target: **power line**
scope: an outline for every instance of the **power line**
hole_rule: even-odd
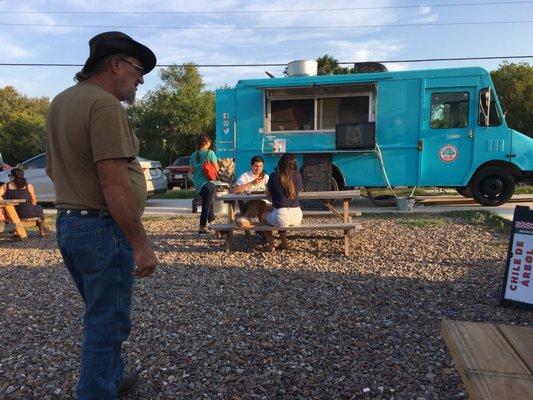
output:
[[[350,11],[363,10],[407,9],[425,7],[435,7],[433,8],[444,7],[500,5],[514,5],[533,4],[533,1],[512,1],[510,2],[490,2],[468,3],[423,4],[415,5],[383,6],[369,6],[342,8],[295,9],[283,10],[240,10],[218,11],[175,11],[171,10],[165,11],[148,11],[144,10],[134,11],[135,10],[127,11],[65,11],[58,11],[54,10],[48,11],[0,11],[0,14],[240,14],[263,13],[283,13],[306,12]]]
[[[392,60],[381,60],[375,62],[384,63],[408,63],[431,62],[454,61],[481,60],[504,59],[526,59],[533,58],[533,55],[515,55],[511,56],[497,56],[475,57],[436,58]],[[193,64],[199,68],[220,68],[243,67],[283,67],[287,65],[287,63],[253,63],[249,64]],[[27,67],[80,67],[84,64],[64,63],[0,63],[0,66]],[[182,67],[191,64],[159,64],[155,67],[163,68],[173,66],[180,66]],[[357,63],[359,61],[346,61],[337,63],[341,65]]]
[[[263,26],[255,27],[218,27],[212,26],[208,27],[192,26],[143,26],[139,25],[135,26],[127,25],[89,25],[67,24],[45,24],[23,23],[0,23],[0,26],[11,26],[38,27],[57,28],[61,27],[78,28],[120,29],[156,29],[179,30],[264,30],[300,30],[311,29],[315,30],[338,29],[370,28],[389,27],[414,27],[437,26],[491,25],[496,24],[528,24],[533,22],[533,20],[518,20],[513,21],[482,21],[460,22],[424,23],[408,23],[404,24],[348,25],[320,26],[287,26],[267,27]]]

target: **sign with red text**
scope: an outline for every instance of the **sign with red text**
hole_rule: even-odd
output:
[[[504,277],[504,285],[502,289],[502,296],[501,300],[502,304],[515,306],[528,309],[533,309],[533,286],[531,281],[533,265],[533,211],[528,208],[530,207],[518,206],[515,209],[507,259],[506,271]]]

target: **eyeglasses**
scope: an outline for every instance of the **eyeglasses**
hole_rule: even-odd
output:
[[[145,69],[141,66],[138,65],[126,59],[122,58],[119,59],[125,62],[133,67],[142,75],[143,75],[146,73]]]

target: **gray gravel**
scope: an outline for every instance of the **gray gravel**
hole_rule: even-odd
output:
[[[508,235],[468,225],[464,220],[449,217],[399,216],[386,219],[360,218],[364,229],[351,239],[356,253],[347,259],[343,254],[340,232],[290,235],[292,250],[267,255],[253,249],[260,241],[236,235],[234,253],[225,254],[220,240],[196,235],[197,218],[147,219],[146,226],[154,241],[161,265],[154,276],[137,282],[134,305],[134,329],[125,347],[126,363],[141,371],[142,385],[134,399],[463,399],[468,397],[440,334],[440,321],[445,318],[502,323],[533,324],[532,313],[498,307]],[[0,399],[74,399],[81,334],[82,304],[56,250],[54,237],[41,239],[33,232],[29,241],[22,243],[5,236],[0,237]]]

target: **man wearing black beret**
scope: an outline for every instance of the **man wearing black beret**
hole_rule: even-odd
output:
[[[82,70],[74,77],[78,83],[56,96],[51,103],[46,119],[47,173],[55,184],[57,219],[56,225],[58,245],[67,268],[84,302],[84,333],[81,349],[80,375],[77,392],[79,400],[112,400],[132,393],[139,378],[136,373],[125,374],[121,353],[122,344],[131,331],[131,305],[134,278],[148,277],[153,273],[158,262],[141,222],[146,198],[146,184],[143,171],[137,159],[139,144],[121,102],[134,103],[137,85],[145,83],[143,76],[156,66],[156,57],[150,49],[121,32],[104,32],[89,40],[90,54]]]

